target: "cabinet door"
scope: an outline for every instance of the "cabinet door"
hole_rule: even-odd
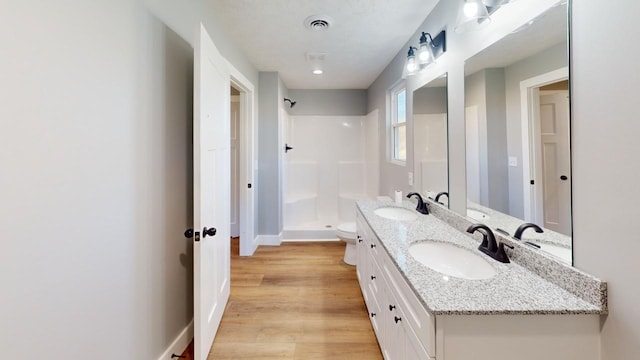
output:
[[[402,327],[403,327],[404,347],[405,352],[404,359],[409,360],[427,360],[431,359],[422,345],[418,337],[408,325],[409,324],[404,323]]]
[[[386,347],[385,355],[388,360],[405,359],[405,345],[404,332],[401,321],[395,321],[403,316],[399,313],[398,303],[390,288],[387,287],[387,295],[385,307],[382,311],[384,314],[386,329],[387,349]]]
[[[367,251],[368,235],[367,226],[364,222],[360,213],[358,212],[356,222],[357,229],[356,234],[357,234],[356,245],[356,271],[359,282],[362,289],[364,282],[364,275],[367,271],[366,272],[367,264],[370,262],[369,257],[370,255]]]

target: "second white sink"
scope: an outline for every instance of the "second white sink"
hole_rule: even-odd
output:
[[[383,207],[375,210],[374,213],[379,216],[388,219],[393,220],[406,221],[410,221],[414,220],[419,216],[416,212],[402,208],[398,207]]]
[[[418,261],[431,269],[446,275],[471,280],[491,279],[496,273],[496,269],[479,255],[465,249],[452,244],[440,242],[427,241],[414,244],[409,247],[409,253]]]

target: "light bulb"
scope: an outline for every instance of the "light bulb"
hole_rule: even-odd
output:
[[[463,9],[465,16],[469,17],[470,18],[476,16],[478,13],[479,8],[477,3],[475,2],[466,2]]]
[[[417,66],[416,62],[415,57],[410,57],[407,61],[407,70],[410,74],[416,71],[417,70]]]
[[[424,44],[420,46],[420,49],[418,53],[418,56],[420,63],[424,64],[430,61],[431,56],[427,47],[428,45],[426,44]]]
[[[323,74],[323,70],[319,69],[316,69],[311,72],[315,75],[321,75]]]

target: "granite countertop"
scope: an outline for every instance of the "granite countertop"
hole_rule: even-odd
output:
[[[468,201],[467,208],[485,213],[489,216],[489,219],[483,219],[482,222],[493,228],[499,228],[506,231],[511,235],[513,235],[518,227],[525,222],[525,221],[470,201]],[[570,249],[572,244],[571,237],[546,228],[544,228],[544,233],[536,233],[534,230],[530,229],[523,233],[522,238],[523,241],[531,241],[537,243],[546,243],[561,246]]]
[[[382,207],[401,207],[415,211],[415,205],[405,200],[400,206],[392,202],[370,201],[358,201],[357,206],[367,222],[399,270],[427,309],[435,315],[544,314],[600,314],[604,313],[600,307],[585,301],[556,285],[544,279],[515,263],[503,264],[494,260],[477,250],[478,242],[470,237],[431,215],[423,215],[416,212],[419,216],[416,220],[404,221],[388,220],[373,213],[376,209]],[[408,250],[411,244],[427,240],[448,242],[469,250],[485,258],[498,272],[493,278],[486,280],[469,280],[443,275],[421,264],[410,255]]]

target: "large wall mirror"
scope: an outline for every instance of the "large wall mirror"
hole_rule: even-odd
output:
[[[424,195],[434,198],[438,197],[438,201],[448,206],[448,143],[447,120],[448,115],[447,106],[447,75],[444,74],[413,92],[413,132],[414,154],[414,190]]]
[[[549,253],[567,264],[572,264],[571,184],[568,37],[568,7],[566,2],[560,2],[542,14],[471,58],[465,63],[465,107],[467,175],[467,216],[477,222],[481,222],[514,236],[518,227],[524,223],[536,224],[543,232],[539,234],[534,226],[523,231],[520,237],[527,246]]]

